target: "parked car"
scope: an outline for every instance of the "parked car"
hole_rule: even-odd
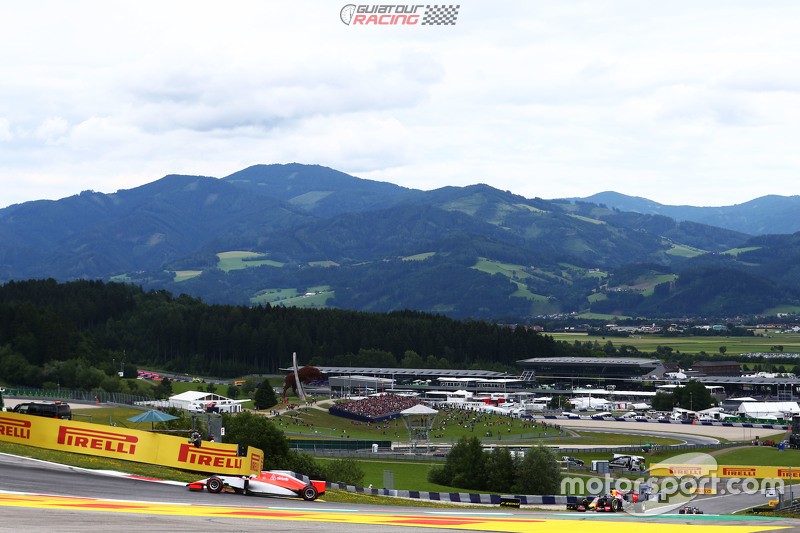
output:
[[[18,404],[13,408],[13,412],[23,414],[54,418],[72,420],[71,407],[67,404],[60,401],[52,402],[45,402],[27,402]]]

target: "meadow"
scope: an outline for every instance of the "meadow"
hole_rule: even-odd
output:
[[[636,335],[628,337],[616,337],[596,336],[578,333],[545,333],[558,341],[575,342],[598,342],[601,346],[610,341],[616,348],[622,345],[633,346],[643,352],[655,352],[658,346],[670,347],[677,352],[692,354],[701,352],[720,355],[720,347],[725,346],[725,356],[739,355],[746,353],[765,353],[776,352],[775,347],[781,346],[784,353],[800,353],[800,334],[790,333],[779,333],[775,331],[758,330],[757,336],[751,337],[704,336],[684,337],[666,337],[658,335]],[[781,364],[780,359],[776,359],[774,364]]]
[[[476,436],[485,442],[498,443],[524,443],[528,445],[568,436],[569,434],[552,425],[534,424],[528,421],[476,413],[443,413],[438,416],[430,435],[432,443],[453,443],[463,436]],[[402,420],[398,419],[372,424],[354,421],[329,414],[325,409],[303,408],[283,412],[273,419],[289,437],[314,438],[339,438],[408,441],[408,432]]]

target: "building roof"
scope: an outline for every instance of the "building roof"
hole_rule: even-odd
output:
[[[800,407],[797,402],[743,402],[739,408],[739,412],[745,414],[781,414],[790,412],[794,414],[800,413]]]
[[[740,385],[784,385],[788,386],[795,385],[799,382],[796,378],[782,378],[774,377],[772,378],[756,376],[707,376],[692,378],[692,380],[705,383]]]
[[[168,399],[171,401],[186,401],[191,402],[204,401],[208,402],[215,401],[233,401],[232,399],[213,393],[198,391],[185,391],[185,392],[172,396]]]
[[[316,366],[323,374],[344,375],[358,374],[365,375],[393,375],[397,377],[461,377],[484,378],[494,378],[511,377],[508,373],[484,370],[442,369],[424,369],[364,367],[357,366],[351,367]],[[280,369],[288,372],[293,369]]]
[[[517,378],[503,378],[491,379],[485,378],[463,377],[440,377],[436,379],[440,381],[457,382],[469,383],[473,382],[480,383],[514,383],[523,381]]]
[[[435,409],[433,409],[422,404],[418,404],[400,412],[403,415],[429,415],[436,414],[439,412]]]
[[[552,364],[575,365],[594,365],[598,364],[609,365],[628,365],[651,366],[659,363],[658,359],[634,358],[612,357],[539,357],[527,359],[519,360],[516,363],[525,365],[538,364]]]
[[[373,376],[355,375],[341,375],[339,376],[333,376],[328,380],[334,380],[338,383],[340,382],[345,383],[349,382],[358,383],[362,383],[377,384],[375,383],[390,385],[393,383],[392,379]]]

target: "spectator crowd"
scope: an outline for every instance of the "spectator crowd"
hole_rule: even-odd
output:
[[[330,408],[330,412],[341,416],[354,415],[359,418],[372,419],[383,419],[397,414],[422,402],[416,398],[387,393],[383,394],[337,404]]]

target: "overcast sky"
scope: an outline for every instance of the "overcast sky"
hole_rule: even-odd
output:
[[[324,165],[361,177],[427,190],[447,185],[487,184],[528,197],[554,198],[580,196],[611,190],[668,204],[731,205],[769,194],[800,195],[800,2],[759,0],[503,1],[462,0],[455,26],[348,26],[339,18],[346,1],[80,1],[4,0],[0,7],[0,207],[31,200],[63,198],[87,189],[108,193],[141,185],[173,173],[222,177],[253,164],[295,162]]]

